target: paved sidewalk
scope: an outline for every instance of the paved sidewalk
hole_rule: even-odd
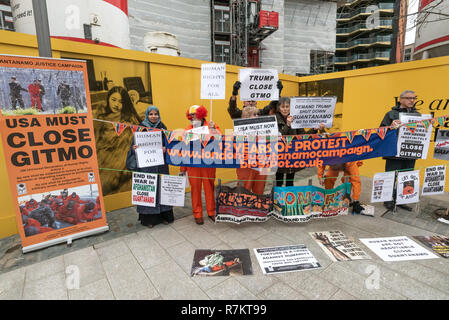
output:
[[[401,262],[384,262],[360,242],[358,238],[373,237],[431,235],[436,233],[380,217],[385,211],[381,205],[376,204],[376,217],[352,215],[326,219],[316,219],[304,224],[288,224],[272,219],[264,223],[247,223],[239,225],[223,223],[214,224],[208,218],[202,226],[196,225],[190,213],[190,198],[186,196],[186,208],[176,208],[175,213],[177,218],[173,224],[157,226],[151,229],[136,225],[137,215],[134,208],[121,209],[121,225],[107,218],[111,231],[99,236],[76,240],[71,248],[61,245],[52,247],[24,255],[18,250],[14,251],[19,262],[28,259],[27,255],[46,258],[37,263],[18,265],[8,268],[3,265],[3,270],[0,274],[0,299],[124,299],[205,300],[214,299],[227,300],[250,299],[296,300],[317,299],[325,300],[354,299],[385,299],[389,300],[422,299],[449,299],[449,261],[444,258]],[[195,249],[246,249],[250,249],[253,272],[252,276],[190,277],[190,273]],[[322,265],[322,269],[270,275],[263,275],[253,251],[256,248],[289,244],[305,244]],[[338,230],[350,237],[371,256],[372,260],[333,262],[310,236],[308,232]],[[367,284],[375,266],[381,278],[378,289],[368,289]],[[362,201],[369,202],[370,179],[364,178]],[[69,289],[76,271],[80,272],[80,289]],[[113,230],[114,228],[123,229],[123,225],[132,226],[125,230]],[[307,179],[296,184],[307,185]],[[54,252],[53,258],[47,252]]]

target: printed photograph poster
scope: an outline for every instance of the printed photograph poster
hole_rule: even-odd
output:
[[[417,260],[438,258],[439,257],[425,249],[409,238],[404,236],[397,236],[399,237],[375,238],[365,238],[359,240],[364,244],[384,261],[398,261]]]
[[[372,190],[371,201],[372,203],[379,202],[391,201],[393,198],[393,194],[395,182],[395,171],[386,172],[376,173],[373,178]]]
[[[317,128],[322,123],[324,123],[326,128],[331,128],[333,124],[333,118],[337,97],[292,97],[290,104],[290,114],[293,116],[294,120],[291,126],[293,129],[302,128]]]
[[[158,175],[149,173],[137,172],[132,172],[132,204],[135,205],[155,207],[156,203],[157,183],[157,179]]]
[[[201,65],[201,99],[225,99],[226,91],[226,63],[208,63]]]
[[[312,237],[324,251],[331,259],[333,261],[345,261],[356,260],[371,259],[371,257],[364,252],[354,241],[348,238],[340,231],[336,230],[337,231],[333,231],[311,232],[309,233]]]
[[[182,207],[184,206],[186,177],[182,176],[163,175],[161,178],[161,197],[160,202],[162,205],[166,205]]]
[[[421,194],[422,196],[429,195],[444,194],[445,184],[446,165],[438,165],[434,166],[425,168],[425,172],[423,186]]]
[[[240,101],[258,101],[279,100],[279,89],[277,88],[278,74],[277,70],[273,69],[254,69],[249,68],[245,69],[239,69],[239,81],[241,82],[240,93]]]
[[[449,130],[438,130],[436,139],[435,143],[433,159],[445,160],[449,160]]]
[[[275,116],[261,116],[261,117],[238,119],[233,119],[234,127],[234,133],[237,135],[260,136],[258,135],[274,136],[278,136],[278,128],[277,121]]]
[[[135,149],[137,158],[138,166],[140,168],[156,166],[164,164],[164,157],[162,141],[162,135],[161,131],[153,131],[149,132],[135,132],[134,137],[135,139],[135,143],[138,147]]]
[[[446,259],[449,258],[449,237],[441,236],[414,236],[414,238],[418,240],[422,243],[427,247],[431,249],[435,253]]]
[[[272,274],[308,270],[317,269],[322,268],[320,264],[305,245],[299,244],[301,245],[292,245],[261,248],[255,248],[254,251],[257,259],[264,274]]]
[[[403,204],[414,203],[419,202],[419,189],[420,185],[419,176],[419,169],[414,171],[398,172],[397,179],[397,185],[396,204]]]
[[[406,125],[401,126],[398,131],[397,153],[397,157],[412,159],[426,159],[429,147],[432,132],[431,125],[427,130],[422,123],[417,123],[413,133],[410,130]],[[433,118],[430,114],[417,115],[400,113],[400,119],[401,123],[409,123]]]
[[[220,250],[202,249],[197,249],[194,254],[191,272],[191,276],[225,276],[236,275],[234,276],[252,275],[253,273],[249,249]]]
[[[2,114],[0,118],[0,129],[5,160],[12,196],[16,200],[16,211],[18,227],[24,252],[30,251],[93,233],[107,231],[105,214],[97,215],[96,219],[79,219],[74,217],[73,223],[69,223],[57,218],[55,195],[66,189],[69,194],[75,193],[75,206],[80,209],[88,204],[86,217],[90,217],[93,209],[105,213],[97,159],[90,99],[86,63],[82,61],[18,56],[0,56],[0,106]],[[43,202],[49,208],[38,214],[31,214],[36,217],[43,215],[49,217],[45,219],[24,218],[22,212],[28,202],[42,204],[43,198],[48,198]],[[70,87],[82,91],[78,103],[61,92],[60,85],[65,82]],[[17,81],[23,89],[33,83],[35,79],[40,80],[43,88],[37,89],[38,85],[26,92],[18,87]],[[31,213],[29,205],[25,212]],[[28,104],[32,100],[34,104]]]

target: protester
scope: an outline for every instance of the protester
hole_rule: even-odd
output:
[[[278,124],[278,130],[281,135],[291,135],[312,134],[320,132],[324,132],[325,123],[321,123],[318,128],[308,130],[307,132],[302,128],[294,129],[290,127],[293,122],[293,116],[290,115],[290,97],[281,97],[279,100],[276,111],[276,116]],[[284,183],[284,176],[286,176],[286,186],[294,186],[294,177],[296,172],[301,170],[305,168],[278,168],[276,175],[276,186],[281,187]]]
[[[386,113],[379,127],[385,127],[392,126],[396,129],[401,124],[400,119],[400,113],[405,113],[417,115],[421,115],[414,106],[417,98],[416,93],[411,90],[406,90],[400,94],[399,101],[396,106],[392,107],[392,110]],[[414,170],[416,160],[398,157],[382,157],[386,160],[385,171],[396,171],[396,176],[398,171],[405,171]],[[393,210],[395,207],[396,190],[394,188],[393,201],[384,202],[384,206],[389,210]],[[408,211],[412,211],[412,208],[406,205],[399,205],[397,206]]]
[[[340,172],[345,172],[341,180],[343,184],[348,177],[351,184],[352,196],[352,201],[351,205],[353,208],[353,212],[357,213],[361,213],[363,208],[360,204],[359,200],[361,191],[361,182],[358,167],[364,163],[361,161],[357,161],[355,162],[351,162],[334,165],[329,166],[326,173],[323,179],[323,176],[326,166],[318,166],[318,177],[321,185],[325,185],[325,189],[330,189],[334,188],[334,185]]]
[[[142,122],[132,103],[127,91],[123,87],[116,86],[109,90],[103,112],[96,117],[109,122],[94,121],[95,136],[98,159],[98,164],[100,168],[108,168],[118,170],[126,170],[126,155],[133,138],[132,130],[126,129],[119,136],[110,122],[132,125],[137,125]],[[103,191],[103,195],[107,195],[115,193],[129,191],[131,187],[131,173],[107,170],[100,170],[100,175]]]
[[[173,208],[170,206],[160,204],[161,192],[161,174],[165,175],[169,175],[169,169],[167,164],[163,164],[163,165],[139,168],[137,164],[136,152],[134,151],[139,147],[133,142],[127,154],[126,165],[129,170],[140,172],[158,174],[157,183],[156,202],[155,207],[143,206],[137,205],[137,210],[141,224],[150,228],[160,223],[167,224],[174,221]],[[155,106],[149,106],[146,111],[145,116],[145,120],[139,125],[156,130],[167,130],[167,128],[161,120],[159,109]]]
[[[195,167],[181,167],[181,174],[185,174],[187,172],[189,181],[191,188],[191,192],[193,215],[197,224],[201,225],[205,222],[203,220],[202,193],[202,187],[203,185],[205,195],[208,218],[215,222],[215,178],[216,170],[215,168]],[[191,129],[203,126],[207,126],[211,134],[221,134],[219,127],[212,121],[208,122],[206,119],[207,115],[207,110],[204,106],[192,105],[187,112],[187,117],[191,123],[187,126],[185,130],[191,130]]]
[[[261,174],[259,170],[250,168],[237,168],[236,171],[238,179],[238,184],[242,185],[246,189],[256,194],[263,194],[264,192],[266,181],[267,176]],[[243,109],[241,117],[244,118],[253,118],[258,116],[259,110],[254,106],[247,106]]]
[[[236,102],[239,89],[240,89],[241,83],[240,81],[236,81],[233,86],[232,94],[229,101],[228,112],[232,119],[237,119],[242,117],[242,111],[237,106],[237,102]],[[275,114],[278,101],[273,99],[270,104],[266,106],[262,109],[258,111],[258,115],[264,115]],[[243,101],[244,108],[250,106],[257,107],[257,101]],[[277,87],[279,90],[279,95],[280,95],[283,87],[282,83],[279,79],[277,82]]]

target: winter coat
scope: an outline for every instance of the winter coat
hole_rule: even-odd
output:
[[[237,119],[241,118],[242,114],[242,110],[237,107],[237,103],[236,100],[229,99],[229,103],[228,108],[228,112],[232,119]],[[272,100],[269,105],[265,106],[263,109],[259,109],[259,114],[260,116],[269,115],[271,110],[275,109],[278,103],[278,101],[276,100]]]
[[[167,164],[155,166],[140,168],[137,165],[136,153],[133,147],[134,145],[134,140],[128,152],[126,162],[126,167],[130,170],[137,172],[141,172],[148,173],[158,174],[157,183],[156,199],[156,203],[155,207],[143,206],[137,205],[137,212],[140,214],[158,214],[172,210],[172,206],[162,205],[160,204],[161,192],[161,179],[160,174],[169,175],[169,168]],[[161,121],[156,128],[165,130],[168,128]],[[163,139],[162,140],[165,147],[165,140]],[[142,122],[140,125],[143,126]],[[163,138],[163,133],[161,137]]]

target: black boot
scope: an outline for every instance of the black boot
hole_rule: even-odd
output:
[[[355,201],[353,202],[352,202],[351,206],[353,207],[353,211],[351,212],[358,214],[359,214],[365,209],[361,206],[359,201]]]

